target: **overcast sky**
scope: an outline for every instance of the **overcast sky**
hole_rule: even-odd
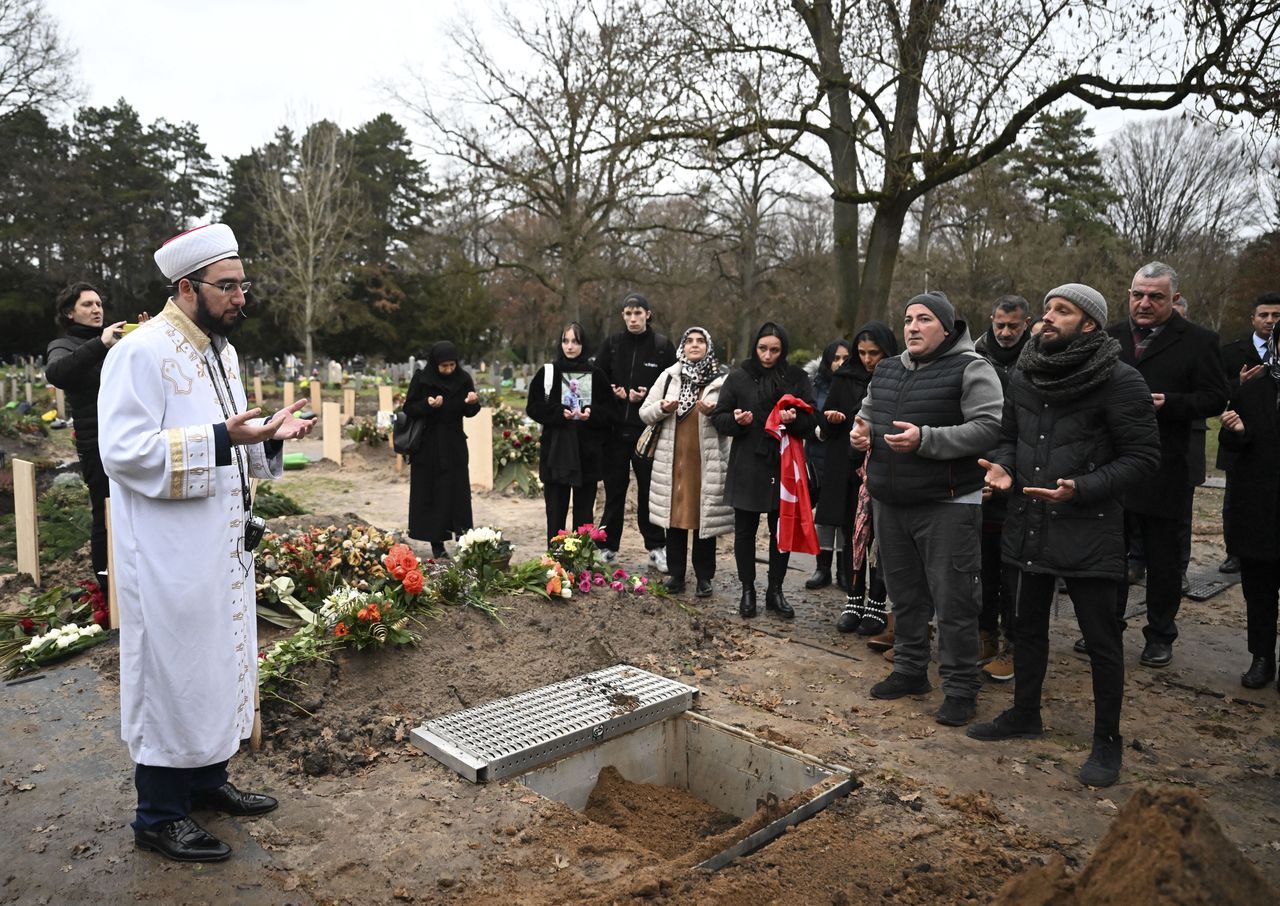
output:
[[[444,37],[446,24],[459,12],[479,14],[489,8],[489,0],[261,0],[222,0],[208,5],[156,0],[44,0],[79,56],[79,76],[92,106],[109,106],[124,97],[147,124],[161,117],[172,122],[193,121],[214,158],[238,156],[267,141],[280,125],[303,126],[324,117],[350,129],[385,111],[414,132],[412,117],[388,95],[388,85],[408,86],[411,72],[438,78],[450,45]],[[1089,117],[1101,143],[1135,113],[1108,111]],[[516,8],[538,0],[506,0]]]

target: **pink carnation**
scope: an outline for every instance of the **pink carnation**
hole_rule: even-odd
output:
[[[589,580],[581,580],[578,585],[580,592],[585,593],[589,593],[591,589],[591,584]]]
[[[604,586],[607,581],[605,576],[596,572],[592,580],[592,583],[597,586]]]
[[[609,587],[614,591],[623,591],[625,588],[624,582],[616,580],[611,582]]]
[[[619,568],[613,572],[613,578],[616,580],[620,580],[628,578],[628,575],[625,569]]]
[[[635,586],[633,590],[635,595],[644,595],[647,591],[647,586],[644,584],[640,584]]]

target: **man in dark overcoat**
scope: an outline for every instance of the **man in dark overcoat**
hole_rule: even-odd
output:
[[[1220,414],[1227,400],[1227,384],[1222,370],[1217,333],[1187,321],[1173,309],[1178,294],[1178,275],[1171,266],[1154,261],[1142,267],[1133,278],[1128,296],[1128,318],[1106,329],[1121,344],[1120,360],[1135,367],[1147,382],[1156,413],[1161,449],[1161,464],[1124,492],[1126,536],[1140,536],[1147,558],[1147,624],[1144,628],[1145,644],[1139,661],[1143,666],[1158,668],[1170,665],[1182,592],[1179,559],[1179,520],[1195,487],[1188,457],[1193,420]],[[1117,607],[1122,617],[1128,593],[1127,582],[1120,590]]]

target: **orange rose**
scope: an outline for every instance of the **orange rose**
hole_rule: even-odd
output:
[[[334,629],[335,636],[342,637],[348,635],[348,630],[344,622],[339,622]]]
[[[547,584],[547,591],[549,595],[555,596],[561,593],[562,586],[560,577],[556,575],[549,580]]]
[[[424,578],[421,572],[415,568],[406,573],[403,579],[403,585],[406,592],[411,595],[416,595],[422,592],[424,587]]]

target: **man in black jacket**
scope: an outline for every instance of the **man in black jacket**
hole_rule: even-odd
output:
[[[1266,346],[1280,317],[1280,293],[1274,292],[1261,295],[1255,301],[1251,318],[1251,331],[1246,335],[1224,346],[1221,351],[1222,362],[1230,390],[1233,394],[1245,380],[1260,373],[1266,353]],[[1216,465],[1225,472],[1228,491],[1224,493],[1223,514],[1224,527],[1229,517],[1230,487],[1235,456],[1233,450],[1227,445],[1220,445]],[[1219,569],[1227,574],[1241,571],[1238,559],[1229,549],[1228,556]]]
[[[1079,777],[1089,786],[1108,786],[1118,780],[1122,747],[1119,724],[1124,682],[1122,627],[1114,605],[1125,576],[1124,516],[1119,496],[1159,463],[1159,438],[1151,396],[1139,373],[1119,361],[1120,344],[1101,330],[1108,314],[1105,300],[1096,290],[1081,284],[1068,284],[1050,291],[1045,300],[1044,329],[1023,355],[1005,396],[1000,441],[989,462],[981,459],[987,487],[1000,494],[1012,493],[1002,544],[1003,560],[1021,573],[1016,615],[1014,706],[989,722],[972,726],[967,734],[976,739],[1036,738],[1042,734],[1041,693],[1048,662],[1049,618],[1057,577],[1064,577],[1091,657],[1095,709],[1092,752]]]
[[[625,505],[631,470],[635,471],[637,487],[637,521],[652,566],[666,573],[665,532],[649,520],[649,495],[652,461],[635,453],[635,445],[645,426],[639,415],[640,407],[659,374],[675,362],[675,350],[670,340],[650,327],[652,310],[645,296],[632,292],[622,299],[621,310],[626,329],[608,337],[594,363],[605,376],[618,403],[618,421],[604,446],[604,477],[605,499],[602,524],[607,534],[604,556],[612,562],[619,547],[625,515]]]
[[[1220,359],[1218,334],[1189,322],[1173,310],[1178,294],[1178,274],[1167,264],[1152,262],[1138,270],[1129,289],[1128,318],[1106,330],[1121,343],[1120,360],[1135,367],[1146,381],[1156,410],[1161,450],[1161,464],[1124,492],[1127,536],[1141,535],[1147,561],[1147,624],[1143,631],[1146,641],[1139,663],[1156,669],[1171,664],[1173,643],[1177,637],[1176,619],[1182,595],[1179,561],[1179,521],[1195,486],[1188,458],[1193,420],[1218,415],[1229,397]],[[1127,602],[1127,581],[1116,601],[1122,619]]]

